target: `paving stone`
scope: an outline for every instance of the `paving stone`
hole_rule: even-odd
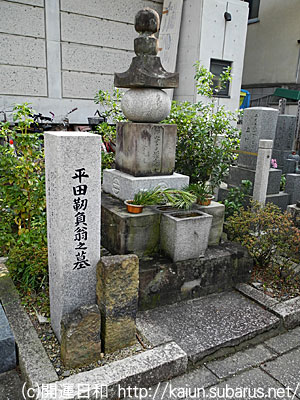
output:
[[[5,373],[0,374],[0,400],[23,400],[24,398],[22,394],[22,387],[23,383],[20,378],[20,377],[16,370],[12,370]]]
[[[270,351],[262,345],[255,346],[257,347],[246,349],[248,350],[238,352],[230,356],[223,359],[210,362],[205,366],[220,378],[224,378],[235,374],[243,371],[248,368],[257,366],[263,362],[273,359],[275,357],[274,353]]]
[[[278,399],[291,400],[291,394],[274,379],[265,373],[260,368],[256,368],[249,371],[247,371],[228,380],[206,390],[206,396],[199,396],[199,399],[209,398],[226,399],[230,399],[234,400],[241,399],[246,400],[262,398],[272,400]]]
[[[282,354],[295,348],[300,346],[300,327],[286,333],[282,334],[270,339],[265,342],[265,345],[269,347],[273,350],[279,354]]]
[[[296,391],[297,396],[300,396],[300,373],[299,375],[300,367],[300,348],[287,354],[281,356],[276,359],[265,364],[261,367],[265,371],[277,380],[283,385],[290,388],[294,391]]]
[[[236,345],[261,333],[276,327],[279,323],[279,319],[250,300],[235,292],[224,292],[195,300],[183,302],[173,305],[146,311],[139,314],[138,319],[142,320],[144,325],[149,324],[153,327],[142,332],[148,340],[152,341],[152,331],[155,331],[157,327],[167,333],[188,355],[191,361],[195,362],[214,352],[222,347]]]
[[[244,294],[248,297],[249,297],[258,303],[264,306],[269,309],[278,304],[278,300],[275,299],[267,295],[262,291],[256,288],[249,285],[250,284],[241,283],[236,286],[236,289],[240,292]],[[256,287],[261,286],[260,282],[259,285],[257,282]]]

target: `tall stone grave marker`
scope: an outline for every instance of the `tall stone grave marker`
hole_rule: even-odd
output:
[[[289,165],[293,165],[295,169],[295,162],[293,163],[287,160],[292,151],[295,138],[296,126],[296,116],[290,115],[279,115],[276,130],[272,155],[272,159],[276,159],[279,170],[280,169],[285,173],[292,172],[296,172],[289,170]]]
[[[60,329],[62,316],[73,311],[81,306],[96,303],[96,266],[100,258],[100,228],[101,188],[101,157],[100,136],[89,133],[59,132],[46,132],[45,138],[46,185],[47,205],[47,224],[48,246],[51,325],[58,339],[62,339]]]

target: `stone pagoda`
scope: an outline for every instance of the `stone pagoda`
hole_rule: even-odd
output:
[[[148,190],[155,187],[179,189],[189,184],[189,177],[174,172],[177,131],[176,125],[166,124],[158,124],[169,115],[171,107],[171,101],[164,89],[178,87],[179,74],[165,71],[158,56],[158,40],[154,35],[158,32],[160,22],[158,13],[150,8],[145,8],[137,13],[135,20],[135,28],[139,35],[134,41],[134,50],[136,55],[127,71],[122,73],[115,73],[115,87],[130,89],[123,96],[121,104],[122,111],[130,122],[120,122],[117,126],[116,153],[116,169],[103,170],[103,190],[121,200],[131,200],[137,192],[143,189]]]

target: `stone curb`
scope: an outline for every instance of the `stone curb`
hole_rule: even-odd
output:
[[[257,289],[253,287],[248,284],[239,284],[234,288],[249,298],[253,300],[259,304],[263,306],[268,310],[273,313],[280,318],[283,324],[286,329],[291,329],[296,327],[300,325],[300,296],[281,302],[276,300]]]
[[[8,320],[17,344],[17,351],[20,370],[23,378],[27,385],[31,387],[36,384],[49,383],[58,380],[58,376],[52,364],[47,355],[35,329],[30,320],[26,312],[20,302],[18,294],[13,282],[3,264],[0,267],[0,298]]]
[[[168,380],[172,378],[185,373],[187,369],[188,361],[187,354],[174,342],[170,342],[139,354],[123,359],[93,370],[77,374],[65,379],[57,384],[57,400],[62,400],[66,398],[62,394],[65,386],[72,387],[76,394],[76,398],[87,398],[91,399],[98,398],[100,391],[100,387],[104,388],[105,398],[114,399],[126,397],[125,389],[132,388],[148,388],[157,384],[162,381]],[[40,392],[36,399],[42,399]]]

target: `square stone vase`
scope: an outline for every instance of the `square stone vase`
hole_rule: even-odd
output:
[[[179,211],[171,213],[163,213],[161,217],[160,234],[160,246],[164,253],[171,257],[174,262],[179,261],[196,258],[203,256],[207,248],[213,216],[198,210],[190,210],[188,211]]]

